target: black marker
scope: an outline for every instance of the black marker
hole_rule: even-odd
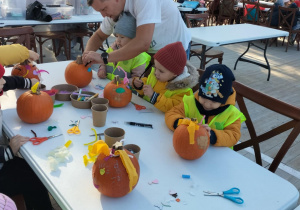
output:
[[[152,124],[148,124],[133,122],[125,122],[125,124],[132,125],[132,126],[145,127],[153,129]]]
[[[86,68],[87,66],[88,65],[92,62],[90,61],[86,63],[85,66]]]

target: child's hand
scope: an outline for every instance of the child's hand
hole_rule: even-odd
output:
[[[98,70],[98,73],[97,74],[99,78],[104,79],[106,78],[106,71],[105,67],[103,68],[102,64]]]
[[[27,50],[29,51],[29,59],[33,61],[35,61],[39,59],[39,54],[31,50]]]
[[[207,131],[209,135],[210,138],[210,133],[211,129],[208,124],[202,124],[202,125]]]
[[[12,138],[11,139],[9,144],[14,154],[15,155],[16,155],[22,145],[26,143],[28,141],[29,141],[30,138],[29,137],[25,137],[20,135],[17,135]]]
[[[138,88],[142,87],[143,83],[143,81],[138,78],[135,78],[133,84],[134,82],[134,86],[137,88]]]
[[[35,78],[32,78],[31,81],[32,85],[30,86],[34,86],[38,81],[39,83],[39,80]]]
[[[152,85],[144,85],[143,89],[144,95],[145,95],[151,98],[154,92],[151,86]]]

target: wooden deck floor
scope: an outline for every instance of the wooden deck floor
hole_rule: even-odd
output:
[[[285,47],[281,46],[281,41],[278,41],[278,48],[274,45],[267,50],[267,57],[271,66],[271,76],[270,81],[267,81],[267,70],[259,66],[243,62],[239,62],[237,66],[237,70],[233,70],[234,64],[239,55],[245,51],[247,44],[245,43],[224,46],[215,48],[224,51],[224,56],[223,63],[232,69],[237,81],[278,99],[282,100],[295,106],[300,106],[300,51],[297,51],[296,45],[289,48],[288,52],[285,52]],[[300,192],[300,135],[298,137],[284,158],[276,173],[293,184]],[[258,133],[266,131],[273,127],[281,124],[288,120],[281,116],[257,106],[249,101],[245,102],[251,106],[251,114],[252,119],[259,122],[255,128]],[[275,138],[269,140],[261,144],[261,150],[263,154],[263,162],[264,168],[268,166],[270,161],[275,155],[289,132],[287,132]],[[263,51],[253,48],[249,52],[247,57],[263,61]],[[45,62],[53,62],[57,59],[46,49],[44,52],[46,53]],[[244,124],[242,127],[242,136],[241,141],[248,139],[249,135]],[[254,157],[250,150],[245,150],[239,152],[253,161]],[[197,67],[201,66],[197,58],[192,58],[191,62]],[[82,54],[77,49],[77,45],[72,54],[72,59],[75,59],[76,54]],[[65,60],[65,56],[59,56],[57,60]],[[215,61],[211,61],[208,65],[218,63]],[[256,44],[263,46],[263,43],[257,41]],[[109,40],[110,44],[114,38],[110,38]],[[54,209],[60,209],[56,204]]]

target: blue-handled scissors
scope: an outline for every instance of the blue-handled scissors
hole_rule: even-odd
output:
[[[219,193],[207,191],[203,191],[205,196],[220,196],[230,200],[238,204],[243,204],[244,202],[244,200],[242,198],[238,197],[229,196],[229,194],[239,194],[240,192],[241,191],[237,188],[232,188],[226,191],[222,191],[224,192]]]

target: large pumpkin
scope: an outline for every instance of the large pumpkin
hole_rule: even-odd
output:
[[[91,81],[92,79],[92,71],[89,71],[89,67],[87,67],[83,64],[81,56],[77,56],[77,60],[70,63],[68,65],[65,70],[65,79],[68,84],[71,84],[76,86],[80,88],[87,86]]]
[[[38,70],[36,65],[34,63],[30,62],[23,62],[25,63],[21,63],[14,66],[11,72],[11,75],[14,76],[20,76],[26,78],[34,78],[40,80],[37,74],[34,74],[34,71],[37,70]]]
[[[129,103],[130,103],[132,97],[132,93],[128,86],[124,84],[121,81],[118,75],[115,75],[114,79],[109,83],[105,86],[103,94],[104,98],[108,99],[109,101],[109,106],[114,107],[124,107]]]
[[[107,156],[102,153],[99,154],[96,161],[93,166],[93,172],[92,170],[93,177],[93,181],[94,185],[101,194],[111,197],[120,197],[124,196],[130,192],[136,185],[138,181],[140,174],[140,169],[138,161],[133,154],[126,150],[122,150],[129,160],[133,165],[133,169],[138,176],[135,185],[130,188],[130,176],[127,171],[122,161],[120,156]]]
[[[17,113],[21,120],[27,123],[39,123],[47,120],[52,115],[53,111],[53,101],[49,95],[45,92],[44,92],[37,90],[38,83],[36,83],[32,88],[31,90],[24,93],[18,98],[17,103]]]
[[[199,125],[193,121],[192,120],[184,119],[180,119],[178,123],[179,126],[178,126],[174,132],[173,137],[173,146],[178,155],[185,159],[192,160],[194,160],[200,158],[206,151],[210,144],[209,134],[203,126]]]

